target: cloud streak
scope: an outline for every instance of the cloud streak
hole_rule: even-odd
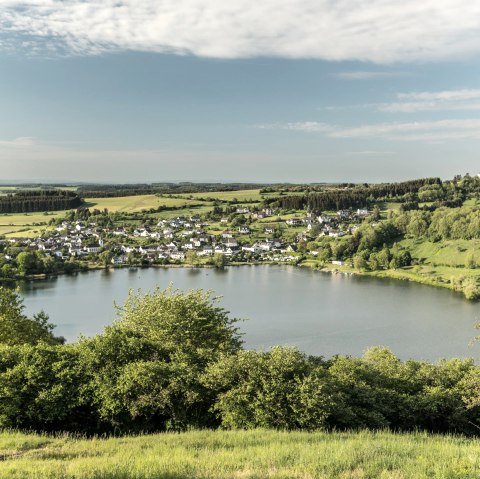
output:
[[[391,78],[407,76],[411,74],[407,72],[383,71],[348,71],[346,72],[342,72],[335,74],[336,77],[347,80],[370,80]]]
[[[69,54],[100,54],[106,52],[129,50],[181,54],[191,54],[204,57],[233,59],[266,56],[289,58],[311,58],[327,60],[357,60],[381,63],[440,60],[456,58],[480,53],[480,3],[469,0],[406,0],[399,2],[380,0],[265,0],[258,2],[251,0],[101,0],[0,0],[0,48],[8,50],[25,44],[34,51],[40,43],[45,50],[65,49]]]
[[[340,139],[383,139],[395,141],[408,141],[441,142],[448,140],[464,140],[469,139],[480,140],[480,119],[450,119],[446,120],[415,122],[381,123],[365,125],[348,128],[311,121],[279,124],[260,125],[256,128],[269,129],[278,129],[311,133],[320,133],[329,138]]]
[[[448,110],[480,110],[480,89],[462,89],[460,90],[450,90],[435,92],[422,92],[400,93],[397,96],[399,101],[391,103],[383,103],[378,106],[378,111],[389,112],[402,112],[407,113],[423,111]]]

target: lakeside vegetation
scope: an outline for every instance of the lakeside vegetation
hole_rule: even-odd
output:
[[[166,433],[143,436],[85,439],[67,435],[36,435],[10,431],[0,432],[0,454],[2,475],[11,479],[37,478],[54,479],[193,479],[258,478],[287,479],[360,479],[367,478],[390,479],[462,479],[478,477],[480,473],[480,444],[478,440],[452,436],[441,436],[418,433],[403,434],[383,432],[285,432],[266,430],[249,431],[194,431],[182,433]]]
[[[131,292],[123,305],[117,308],[117,320],[100,334],[72,344],[64,344],[63,338],[57,338],[46,314],[41,312],[30,318],[24,314],[21,301],[12,290],[0,289],[0,427],[39,431],[67,431],[89,434],[123,434],[196,429],[244,429],[267,428],[282,430],[389,430],[406,432],[422,430],[434,433],[451,433],[477,436],[480,429],[480,367],[470,359],[447,359],[434,364],[412,360],[402,361],[386,348],[372,347],[362,357],[336,356],[329,359],[307,355],[293,348],[277,346],[268,351],[243,350],[236,319],[230,317],[210,292],[195,290],[186,293],[170,288],[147,293]]]

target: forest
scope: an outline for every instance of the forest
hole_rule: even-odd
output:
[[[75,192],[62,190],[44,190],[43,189],[30,191],[19,191],[12,194],[8,194],[0,197],[0,213],[14,213],[37,212],[62,210],[78,208],[83,204],[83,200]]]

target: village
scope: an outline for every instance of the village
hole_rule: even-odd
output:
[[[302,254],[316,256],[318,252],[307,247],[308,243],[320,237],[338,238],[352,233],[369,213],[366,209],[341,210],[327,214],[307,213],[303,216],[282,215],[270,208],[251,211],[248,207],[240,206],[232,214],[215,220],[197,214],[189,217],[179,216],[159,220],[156,224],[128,225],[113,227],[100,226],[96,221],[61,221],[52,229],[35,238],[14,237],[3,240],[4,245],[14,246],[20,250],[37,251],[60,260],[95,261],[101,255],[106,263],[116,266],[136,264],[202,264],[222,257],[220,264],[239,262],[298,262]],[[7,254],[3,258],[8,261],[15,259]]]

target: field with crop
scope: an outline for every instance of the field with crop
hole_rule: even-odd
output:
[[[444,436],[432,436],[425,433],[397,434],[382,432],[336,433],[312,432],[280,432],[261,430],[228,432],[196,431],[178,434],[172,433],[132,437],[82,439],[65,436],[54,437],[13,432],[5,432],[0,435],[0,476],[11,479],[30,478],[120,479],[243,478],[286,478],[358,479],[362,478],[405,479],[480,478],[480,440],[460,437]]]
[[[45,229],[48,222],[53,218],[62,217],[65,213],[65,211],[58,211],[56,212],[49,212],[48,214],[40,213],[26,213],[4,214],[0,214],[0,235],[13,236],[31,237],[40,234]]]
[[[96,208],[100,210],[106,209],[110,212],[138,212],[162,206],[169,207],[181,207],[188,205],[198,204],[198,201],[193,201],[188,199],[172,198],[161,196],[161,197],[154,195],[138,195],[132,196],[106,198],[86,198],[86,206],[92,209]]]
[[[200,198],[217,199],[223,201],[231,201],[235,199],[239,202],[261,201],[262,197],[258,188],[254,190],[242,190],[234,191],[212,192],[203,192],[178,195],[187,198]]]

